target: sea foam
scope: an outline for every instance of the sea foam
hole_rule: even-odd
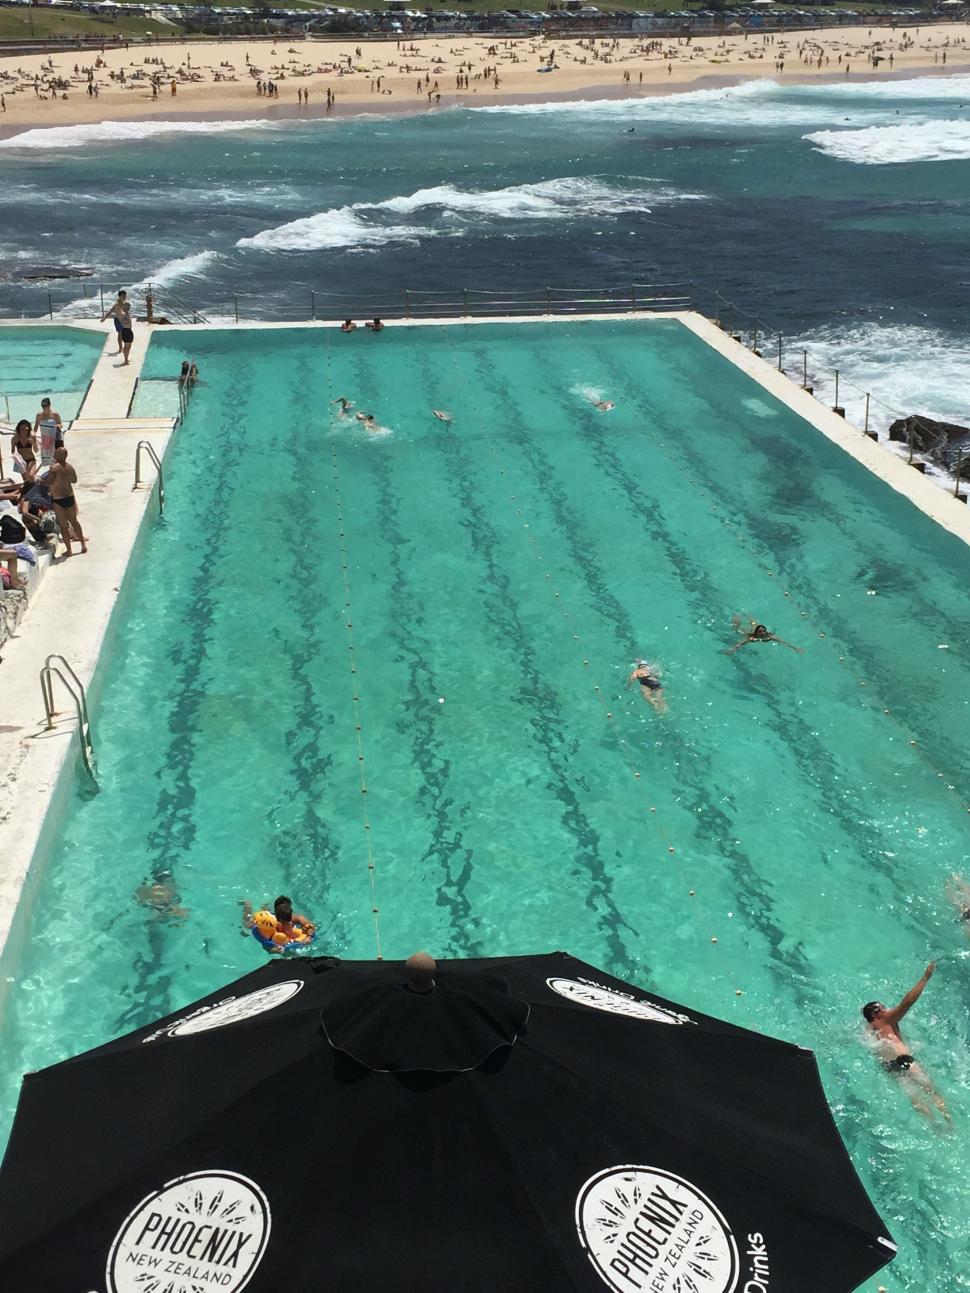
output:
[[[649,212],[655,204],[704,199],[704,194],[684,193],[669,188],[628,188],[601,180],[566,177],[540,182],[481,191],[463,190],[447,184],[419,190],[375,203],[359,203],[318,213],[240,239],[236,245],[270,251],[376,247],[398,242],[419,242],[421,238],[461,234],[463,222],[471,220],[552,220],[580,216],[609,216],[627,212]],[[421,223],[401,223],[401,217],[420,216]]]
[[[92,145],[128,142],[136,143],[158,136],[176,134],[213,134],[255,130],[276,130],[281,123],[262,120],[249,119],[245,120],[180,121],[149,120],[90,123],[70,126],[34,128],[0,140],[0,149],[48,150],[76,148]]]
[[[863,129],[839,131],[828,130],[815,132],[803,137],[820,151],[841,160],[864,165],[881,165],[918,162],[963,160],[970,159],[970,120],[935,120],[930,122],[909,122],[888,126],[871,126]]]

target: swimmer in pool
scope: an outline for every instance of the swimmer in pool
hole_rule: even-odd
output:
[[[967,936],[970,937],[970,883],[954,873],[947,882],[945,890],[947,896],[957,909],[959,919]]]
[[[732,625],[736,631],[742,634],[741,639],[725,652],[731,654],[743,646],[751,643],[768,642],[774,642],[784,645],[797,652],[803,653],[803,649],[792,644],[771,633],[764,624],[759,623],[752,619],[749,620],[749,627],[744,629],[741,615],[735,615],[732,619]]]
[[[878,1001],[871,1001],[861,1008],[868,1027],[867,1031],[876,1044],[876,1053],[884,1070],[898,1077],[915,1109],[933,1121],[935,1108],[947,1122],[951,1118],[944,1100],[921,1065],[917,1063],[901,1037],[899,1022],[920,997],[935,969],[935,963],[931,962],[918,982],[906,993],[896,1007],[888,1008]]]
[[[613,401],[599,400],[593,400],[593,406],[600,411],[607,411],[611,410],[615,407],[615,403]]]
[[[151,880],[144,883],[135,890],[133,897],[138,904],[150,910],[160,919],[170,918],[176,921],[183,921],[189,914],[188,910],[178,905],[180,898],[172,873],[166,869],[152,875]]]
[[[445,411],[434,409],[432,411],[435,418],[446,423],[453,423],[453,415]]]
[[[644,660],[638,659],[627,680],[628,684],[635,681],[639,684],[643,698],[659,713],[665,712],[667,708],[663,692],[663,686],[660,680],[658,666],[650,664]]]
[[[339,405],[338,412],[338,416],[343,417],[354,408],[354,403],[344,397],[340,397],[330,402],[333,405]]]

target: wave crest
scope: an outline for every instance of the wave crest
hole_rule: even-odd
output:
[[[89,123],[70,126],[34,128],[0,140],[0,148],[9,150],[64,149],[110,143],[136,143],[157,136],[176,134],[212,134],[256,130],[276,130],[281,123],[257,119],[246,120],[180,121],[149,120]]]
[[[322,212],[277,226],[239,240],[236,245],[270,251],[371,247],[397,242],[418,242],[422,237],[447,236],[460,231],[462,221],[479,216],[488,220],[550,220],[581,216],[607,217],[628,212],[648,213],[656,204],[687,200],[702,200],[704,195],[665,189],[628,189],[596,179],[563,178],[490,190],[471,191],[444,184],[374,203],[359,203]],[[424,224],[400,223],[400,218],[421,213]],[[388,222],[387,215],[398,219]]]
[[[814,145],[816,150],[841,160],[864,165],[882,165],[918,162],[964,160],[970,159],[970,121],[943,120],[886,126],[872,126],[857,130],[824,130],[802,136]]]

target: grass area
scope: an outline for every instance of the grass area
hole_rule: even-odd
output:
[[[145,17],[121,18],[111,21],[79,13],[24,6],[0,8],[0,40],[14,40],[21,38],[72,38],[78,36],[95,36],[110,42],[117,36],[128,37],[159,33],[174,34],[178,29]]]

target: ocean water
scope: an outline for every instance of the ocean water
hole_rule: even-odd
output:
[[[233,318],[236,295],[244,317],[310,317],[310,290],[385,306],[406,291],[614,286],[691,279],[723,294],[785,332],[790,363],[800,367],[800,348],[811,348],[813,377],[821,385],[838,366],[854,413],[872,390],[874,425],[883,430],[900,410],[969,421],[965,374],[970,231],[970,76],[946,76],[807,86],[758,82],[673,96],[392,116],[262,122],[133,122],[30,131],[0,143],[0,249],[6,262],[60,260],[93,266],[110,287],[150,282],[215,318]],[[0,282],[0,312],[37,313],[47,309],[47,288]],[[62,282],[52,287],[56,308],[67,314],[91,313],[90,286]]]
[[[288,892],[320,922],[319,949],[350,957],[403,957],[421,945],[451,956],[562,947],[680,1001],[815,1048],[839,1128],[902,1254],[878,1282],[897,1293],[965,1290],[970,946],[943,889],[965,854],[968,631],[965,548],[675,322],[422,327],[343,336],[334,330],[197,334],[193,348],[202,376],[168,468],[166,522],[152,528],[106,666],[94,725],[101,792],[77,796],[49,863],[3,1036],[0,1124],[8,1125],[20,1074],[165,1013],[258,964],[263,952],[239,927],[240,901]],[[905,1034],[952,1104],[955,1131],[927,1127],[863,1044],[859,1005],[874,995],[897,999],[934,955],[941,963]],[[161,918],[132,900],[139,884],[168,873],[188,913],[182,924]],[[144,369],[155,398],[180,367],[185,334],[158,334]],[[637,655],[659,664],[670,710],[657,715],[625,680]],[[729,656],[734,612],[756,615],[794,646],[749,646]],[[352,414],[373,413],[371,433]]]

